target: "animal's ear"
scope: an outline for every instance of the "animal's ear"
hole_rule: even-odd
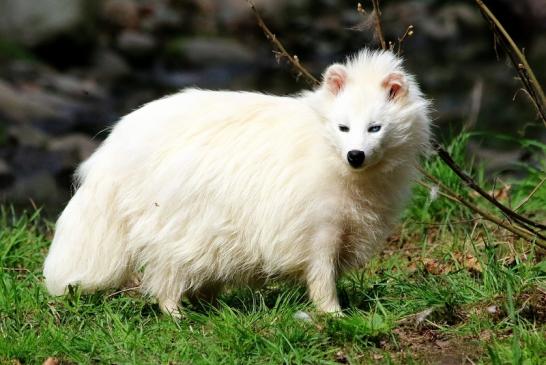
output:
[[[347,80],[347,72],[345,66],[338,64],[332,64],[325,72],[323,78],[323,85],[331,94],[336,95],[344,88]]]
[[[386,90],[388,99],[391,100],[399,99],[407,95],[408,91],[408,87],[406,78],[403,73],[399,72],[393,72],[386,76],[382,83],[383,88]]]

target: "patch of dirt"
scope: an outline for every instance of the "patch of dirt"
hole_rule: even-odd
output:
[[[392,351],[393,355],[403,362],[409,358],[422,361],[428,364],[448,365],[473,364],[483,353],[484,349],[476,339],[468,337],[450,337],[440,333],[436,330],[428,328],[419,329],[410,327],[403,326],[394,330],[396,337],[396,343],[387,343],[384,350]]]
[[[531,287],[526,289],[515,297],[514,301],[515,309],[520,317],[532,322],[539,324],[546,324],[546,291],[539,287]],[[464,319],[473,314],[483,318],[485,316],[490,318],[496,323],[502,321],[509,315],[506,311],[505,304],[507,300],[504,295],[500,295],[484,302],[471,303],[464,306],[458,311],[459,315]]]
[[[517,296],[516,301],[516,310],[518,310],[520,316],[530,321],[542,324],[546,323],[546,291],[538,287],[534,287],[527,290]]]

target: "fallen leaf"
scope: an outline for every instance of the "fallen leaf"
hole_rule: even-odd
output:
[[[424,259],[423,261],[425,268],[425,270],[429,273],[433,275],[440,275],[448,273],[452,270],[451,269],[448,265],[444,264],[441,263],[436,260],[432,259]]]
[[[460,265],[461,265],[466,269],[472,272],[480,273],[484,271],[483,270],[479,261],[477,258],[470,254],[464,254],[460,252],[456,252],[455,254],[454,252],[454,257]]]
[[[436,340],[435,343],[435,345],[442,349],[446,348],[450,345],[449,341]]]
[[[486,308],[486,311],[491,314],[494,314],[498,312],[498,309],[496,305],[491,305]]]
[[[409,274],[411,274],[417,271],[418,267],[416,262],[410,262],[408,266],[407,265],[407,270]]]
[[[346,364],[348,363],[348,359],[346,355],[343,351],[339,350],[341,351],[336,352],[335,357],[336,362]]]
[[[56,358],[52,357],[48,357],[43,363],[43,365],[59,365],[60,363],[60,361]]]
[[[498,189],[494,191],[493,192],[492,194],[494,198],[500,201],[504,201],[508,200],[509,196],[509,193],[511,189],[511,185],[509,185],[507,184]]]
[[[416,314],[415,319],[416,325],[419,325],[423,323],[430,314],[432,314],[434,310],[433,308],[429,308],[425,310]]]
[[[492,332],[489,330],[485,330],[481,332],[479,336],[479,339],[483,341],[489,341],[492,337]]]

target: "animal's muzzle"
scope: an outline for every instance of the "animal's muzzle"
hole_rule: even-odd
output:
[[[354,168],[358,168],[362,166],[365,160],[365,154],[363,151],[357,150],[350,150],[347,155],[347,159],[350,165]]]

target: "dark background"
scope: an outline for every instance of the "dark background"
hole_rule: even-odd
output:
[[[71,177],[75,167],[93,151],[116,120],[144,103],[189,86],[214,89],[255,90],[278,94],[292,93],[308,86],[302,81],[296,81],[285,62],[277,63],[245,0],[141,0],[0,0],[0,203],[9,203],[19,208],[32,205],[45,206],[47,214],[56,215],[70,196]],[[441,141],[465,128],[478,131],[546,141],[544,126],[536,118],[535,112],[500,47],[495,48],[492,34],[473,1],[390,1],[381,1],[386,39],[396,42],[410,24],[414,26],[414,33],[402,46],[408,69],[416,75],[426,94],[434,100],[435,133]],[[318,77],[326,66],[365,46],[378,47],[369,28],[360,31],[367,19],[356,11],[357,1],[315,0],[255,0],[267,23],[289,49]],[[490,1],[486,2],[525,52],[541,84],[546,78],[546,0]],[[476,138],[468,146],[469,154],[485,164],[490,175],[512,171],[517,162],[531,158],[515,146],[492,138]],[[364,8],[371,13],[371,1],[363,1]]]

